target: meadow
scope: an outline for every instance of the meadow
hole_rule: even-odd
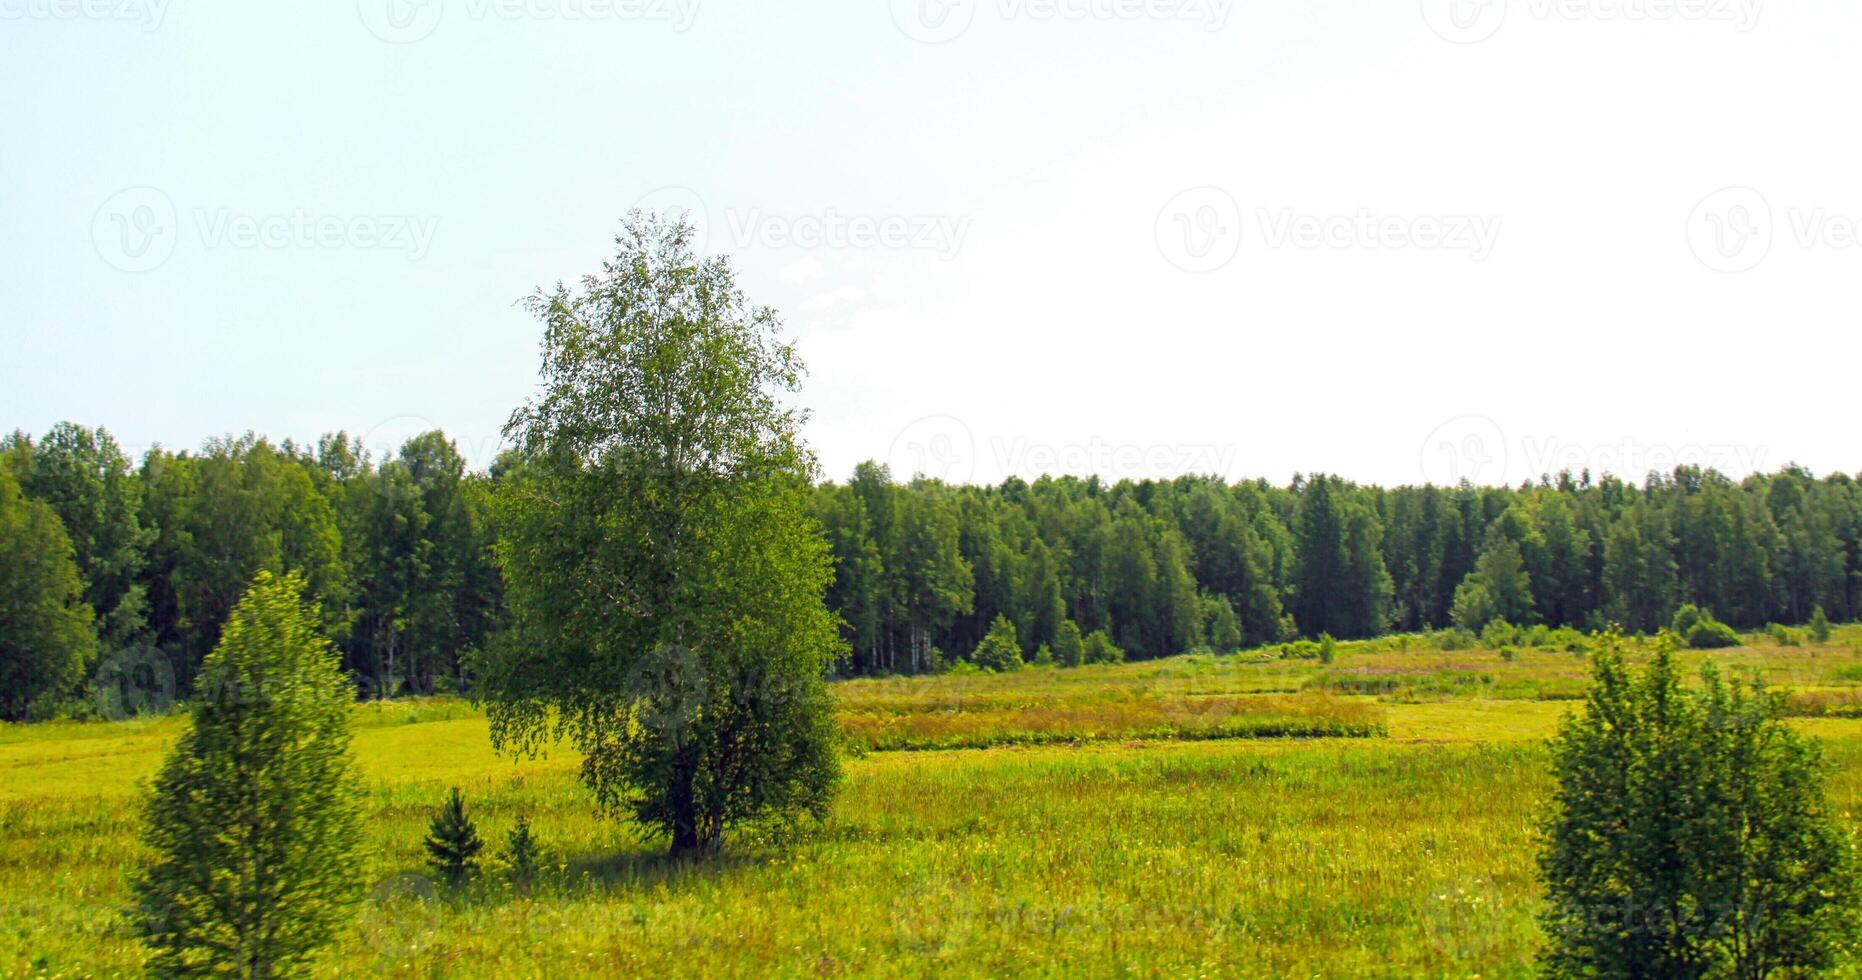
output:
[[[620,820],[596,817],[567,750],[519,762],[492,753],[483,716],[462,700],[412,700],[356,705],[354,747],[368,790],[363,876],[371,885],[347,937],[318,964],[325,976],[838,975],[978,976],[1529,975],[1537,948],[1536,820],[1549,787],[1545,739],[1583,693],[1586,658],[1563,648],[1441,649],[1421,637],[1341,644],[1331,662],[1283,656],[1278,649],[1079,668],[838,682],[834,687],[848,747],[845,787],[828,820],[787,833],[743,834],[721,858],[674,863]],[[179,716],[115,722],[0,725],[0,971],[9,976],[104,976],[136,972],[142,954],[125,923],[126,873],[137,859],[138,794],[185,723]],[[1793,723],[1824,740],[1832,798],[1847,815],[1862,801],[1862,627],[1843,627],[1825,644],[1783,645],[1761,636],[1712,655],[1723,666],[1757,669],[1789,693]],[[425,876],[420,841],[433,810],[450,786],[460,786],[494,856],[519,812],[529,818],[549,857],[540,881],[512,886],[492,859],[477,884],[453,894]]]

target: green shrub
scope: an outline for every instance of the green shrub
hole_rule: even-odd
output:
[[[1656,638],[1654,659],[1639,677],[1625,668],[1620,637],[1609,633],[1595,658],[1587,711],[1567,717],[1553,743],[1556,786],[1545,827],[1547,846],[1539,859],[1546,892],[1542,921],[1549,940],[1542,956],[1549,975],[1678,977],[1798,975],[1826,970],[1854,932],[1856,893],[1848,835],[1824,797],[1818,746],[1778,720],[1779,701],[1758,682],[1724,684],[1711,664],[1703,666],[1699,692],[1683,686],[1669,634]]]
[[[1114,644],[1106,631],[1102,629],[1095,631],[1086,637],[1084,644],[1084,658],[1087,663],[1122,663],[1125,659],[1125,651]]]
[[[970,660],[980,668],[1000,673],[1014,671],[1024,666],[1019,642],[1014,625],[1004,615],[998,614],[993,621],[987,633],[973,651]]]
[[[1741,643],[1738,634],[1730,627],[1714,618],[1710,610],[1697,607],[1692,604],[1684,604],[1677,611],[1671,622],[1670,631],[1687,647],[1693,649],[1717,649],[1737,646]]]
[[[1062,620],[1057,627],[1053,648],[1053,652],[1057,665],[1064,667],[1076,667],[1084,662],[1084,644],[1079,626],[1071,620]]]
[[[1481,645],[1495,649],[1505,646],[1514,645],[1520,643],[1520,630],[1502,618],[1490,620],[1481,630]]]
[[[1814,608],[1808,627],[1810,636],[1817,644],[1828,643],[1832,633],[1832,626],[1822,606],[1817,604]]]
[[[1447,652],[1471,648],[1475,645],[1477,638],[1471,631],[1460,627],[1454,627],[1438,631],[1434,634],[1433,641],[1438,650]]]
[[[1337,645],[1333,637],[1328,633],[1322,632],[1317,645],[1317,656],[1321,663],[1330,664],[1335,661],[1337,652]]]

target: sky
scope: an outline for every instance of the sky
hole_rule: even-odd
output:
[[[690,213],[707,251],[730,254],[749,298],[776,308],[810,368],[800,398],[825,476],[842,480],[861,459],[970,483],[1057,473],[1140,479],[1195,473],[1278,482],[1319,470],[1371,483],[1511,483],[1568,467],[1631,477],[1691,462],[1739,476],[1798,462],[1820,473],[1862,471],[1850,382],[1858,348],[1862,131],[1852,111],[1862,6],[1839,0],[762,0],[0,0],[0,428],[41,433],[60,419],[108,427],[132,453],[246,431],[305,440],[343,428],[379,451],[437,426],[478,466],[496,454],[502,423],[535,389],[540,326],[518,303],[537,288],[597,269],[629,209]]]

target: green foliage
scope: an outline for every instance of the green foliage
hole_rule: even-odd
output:
[[[1480,631],[1481,645],[1494,649],[1522,642],[1521,631],[1504,618],[1489,620]]]
[[[1676,612],[1668,630],[1686,647],[1693,649],[1716,649],[1738,646],[1740,641],[1736,632],[1729,626],[1716,620],[1710,610],[1702,609],[1691,604],[1683,604]]]
[[[1814,606],[1808,626],[1808,631],[1813,641],[1819,644],[1827,643],[1832,635],[1832,626],[1821,604]]]
[[[970,660],[980,668],[995,672],[1005,672],[1020,669],[1023,663],[1019,642],[1014,625],[1004,616],[998,615],[992,623],[989,631],[973,652]]]
[[[474,823],[467,814],[460,789],[453,787],[447,800],[433,817],[423,844],[428,854],[428,864],[441,874],[450,885],[458,886],[477,871],[477,856],[484,846]]]
[[[83,586],[69,541],[55,512],[45,504],[23,497],[17,484],[6,468],[0,468],[0,720],[22,720],[36,701],[66,694],[81,680],[86,662],[94,655],[96,646],[90,607],[83,602]]]
[[[1051,646],[1045,642],[1037,647],[1035,655],[1031,662],[1034,667],[1051,667],[1055,665],[1054,655]]]
[[[0,442],[0,453],[5,453],[25,495],[50,506],[71,538],[72,551],[85,586],[84,599],[94,612],[102,639],[113,646],[132,642],[146,626],[146,587],[139,580],[153,535],[145,531],[140,520],[141,491],[130,462],[109,432],[60,422],[35,444],[21,432]]]
[[[1472,570],[1456,589],[1452,617],[1456,626],[1478,632],[1492,621],[1529,622],[1536,616],[1531,581],[1519,544],[1500,533],[1496,523],[1496,532],[1489,535],[1490,541]]]
[[[1085,662],[1084,643],[1079,626],[1071,620],[1063,620],[1058,627],[1053,645],[1055,660],[1058,665],[1064,667],[1075,667]]]
[[[1126,659],[1125,651],[1113,643],[1110,637],[1105,630],[1095,630],[1085,638],[1083,650],[1084,662],[1090,664],[1120,663]]]
[[[355,858],[360,790],[349,755],[348,709],[350,688],[327,641],[319,634],[315,609],[306,608],[302,579],[262,572],[231,611],[218,646],[205,658],[191,711],[191,723],[163,764],[145,806],[143,842],[149,856],[132,882],[138,905],[136,926],[151,949],[150,969],[166,976],[222,972],[258,977],[293,973],[340,930],[360,889]]]
[[[1548,846],[1541,860],[1547,895],[1543,922],[1551,940],[1544,958],[1550,973],[1573,976],[1751,976],[1826,968],[1855,925],[1851,845],[1823,795],[1817,746],[1777,720],[1778,701],[1757,684],[1724,683],[1710,664],[1703,667],[1700,692],[1684,689],[1667,635],[1657,639],[1648,668],[1638,677],[1625,667],[1622,640],[1611,634],[1593,659],[1594,680],[1583,715],[1568,717],[1553,745],[1558,786],[1546,823]]]
[[[575,292],[564,286],[532,298],[530,308],[544,322],[542,394],[514,414],[508,427],[521,461],[496,499],[511,629],[480,666],[495,746],[520,755],[536,754],[554,737],[565,737],[583,756],[581,775],[602,808],[623,810],[670,838],[673,853],[716,849],[732,825],[825,814],[839,777],[835,730],[823,675],[847,650],[822,597],[835,577],[828,545],[806,510],[814,462],[797,435],[801,416],[786,404],[803,370],[771,310],[749,307],[726,260],[695,257],[690,226],[632,214],[611,258]],[[932,629],[914,634],[928,653]],[[955,534],[955,519],[932,523]]]
[[[1244,641],[1241,622],[1229,600],[1221,595],[1204,596],[1206,628],[1209,646],[1219,653],[1231,653],[1241,648]]]
[[[520,813],[512,830],[508,832],[505,858],[511,883],[521,886],[530,884],[535,880],[541,865],[541,852],[526,816]]]
[[[1336,658],[1337,648],[1336,641],[1329,633],[1321,633],[1317,643],[1317,657],[1322,664],[1332,664]]]

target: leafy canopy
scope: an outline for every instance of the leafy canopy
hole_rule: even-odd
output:
[[[529,307],[544,323],[541,394],[509,421],[519,457],[496,504],[503,537],[500,554],[513,620],[507,640],[484,664],[481,690],[489,706],[494,745],[518,753],[536,752],[551,736],[566,736],[583,755],[582,776],[602,807],[623,810],[670,837],[674,852],[717,846],[727,826],[746,820],[824,813],[838,776],[830,704],[821,677],[845,649],[822,598],[834,575],[825,540],[805,511],[814,462],[796,435],[802,416],[783,402],[798,386],[802,368],[771,310],[748,306],[726,261],[694,256],[689,225],[634,214],[600,272],[533,297]]]

